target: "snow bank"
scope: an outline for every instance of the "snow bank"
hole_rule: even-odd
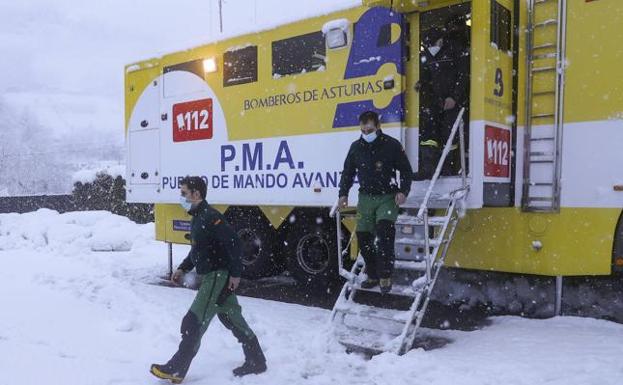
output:
[[[162,384],[148,373],[149,364],[166,362],[178,346],[180,323],[197,293],[191,290],[177,289],[148,284],[165,271],[166,249],[153,239],[153,225],[141,226],[105,212],[56,213],[47,209],[32,213],[0,215],[0,260],[4,269],[0,285],[0,370],[3,374],[0,384],[92,385]],[[623,343],[623,325],[600,320],[563,317],[545,320],[533,320],[514,317],[494,317],[486,327],[473,331],[423,329],[416,346],[430,346],[428,350],[417,348],[400,357],[387,353],[369,359],[357,354],[346,354],[345,349],[332,340],[327,326],[330,312],[326,310],[251,298],[240,297],[245,317],[257,335],[268,359],[268,372],[236,380],[230,370],[243,362],[242,350],[230,332],[215,318],[203,338],[203,344],[192,365],[185,383],[270,385],[281,384],[321,385],[344,384],[378,385],[449,384],[474,385],[494,384],[517,385],[549,384],[554,385],[619,385],[623,370],[620,354]],[[110,234],[113,228],[127,240],[133,240],[132,250],[124,252],[91,252],[91,239]],[[188,249],[175,247],[174,256],[179,260]]]
[[[0,214],[0,250],[17,250],[21,249],[57,252],[66,255],[88,251],[130,251],[135,244],[144,244],[152,240],[154,232],[153,224],[138,225],[126,218],[103,211],[77,212],[72,212],[61,214],[55,211],[46,209],[41,209],[34,212],[23,214]]]
[[[125,165],[114,163],[110,164],[104,164],[100,166],[82,169],[76,172],[72,176],[72,183],[79,182],[84,184],[94,182],[99,174],[104,174],[109,175],[114,178],[119,177],[117,176],[125,177]]]

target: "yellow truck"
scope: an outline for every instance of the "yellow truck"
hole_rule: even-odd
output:
[[[623,2],[616,0],[480,0],[470,1],[364,0],[361,6],[177,52],[128,65],[125,69],[125,97],[127,152],[127,201],[155,203],[156,238],[167,243],[185,243],[189,218],[178,204],[180,179],[187,175],[201,175],[208,184],[208,201],[225,213],[245,243],[244,275],[251,278],[275,273],[285,265],[299,282],[321,283],[336,276],[336,225],[327,215],[337,196],[340,173],[350,143],[360,137],[357,116],[366,109],[380,113],[383,131],[401,141],[414,168],[418,169],[420,102],[414,87],[420,76],[421,35],[450,19],[462,21],[469,60],[469,104],[466,114],[469,195],[466,200],[467,215],[459,222],[445,265],[458,268],[551,276],[606,275],[623,270],[623,176],[620,171],[623,160],[623,78],[616,69],[623,58]],[[455,177],[442,177],[438,186],[449,191],[461,182]],[[345,241],[355,228],[351,220],[342,223]],[[426,182],[413,182],[412,195],[426,189]],[[351,189],[350,203],[357,203],[356,188]]]

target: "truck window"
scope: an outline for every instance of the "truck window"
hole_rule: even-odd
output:
[[[491,43],[495,45],[500,50],[507,52],[511,50],[511,11],[498,3],[497,1],[493,0],[491,3],[491,30],[490,37]]]
[[[228,51],[224,52],[223,80],[223,85],[224,87],[254,82],[258,80],[257,73],[258,75],[258,55],[257,46],[250,46]]]
[[[282,76],[324,70],[326,66],[326,46],[322,31],[311,33],[273,42],[272,45],[272,61],[273,77],[278,78]]]

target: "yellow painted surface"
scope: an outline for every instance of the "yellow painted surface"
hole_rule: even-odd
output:
[[[294,207],[284,206],[261,206],[260,208],[271,224],[275,229],[279,228],[282,222],[284,222]]]
[[[611,257],[614,232],[621,209],[563,208],[559,214],[547,214],[525,213],[516,208],[488,208],[470,211],[459,223],[459,228],[450,249],[445,265],[464,268],[545,275],[601,275],[610,274]],[[534,241],[542,242],[543,248],[537,252],[531,247]]]
[[[150,84],[161,74],[161,68],[157,59],[150,59],[134,65],[130,65],[126,66],[126,73],[124,85],[125,91],[125,131],[127,135],[128,124],[133,109],[143,91]]]
[[[623,60],[623,0],[598,0],[593,2],[577,1],[568,1],[567,58],[565,101],[565,122],[596,121],[614,118],[623,119],[623,78],[620,67]]]
[[[191,217],[186,212],[179,204],[156,204],[154,208],[156,228],[156,239],[162,241],[183,244],[189,244],[189,241],[184,237],[187,232],[183,231],[173,231],[173,220],[179,220],[190,221]]]

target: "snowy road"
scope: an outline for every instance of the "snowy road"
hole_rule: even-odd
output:
[[[167,288],[146,283],[162,271],[162,245],[152,240],[153,225],[138,225],[106,213],[72,213],[61,215],[44,211],[25,215],[0,215],[0,261],[3,267],[0,284],[0,355],[1,385],[42,384],[54,385],[117,384],[161,384],[148,374],[149,363],[166,361],[177,345],[179,324],[194,296],[194,290]],[[265,374],[239,379],[232,377],[231,369],[242,361],[242,353],[234,338],[216,321],[208,330],[185,383],[200,384],[464,384],[619,384],[623,376],[623,364],[619,358],[623,348],[623,325],[605,321],[567,317],[545,320],[532,320],[513,317],[493,317],[491,324],[476,331],[424,330],[429,339],[448,342],[440,348],[430,350],[416,349],[401,357],[385,353],[368,360],[358,355],[345,353],[341,347],[329,341],[326,328],[329,312],[325,310],[252,298],[240,297],[244,313],[258,335],[268,359],[269,369]],[[131,252],[92,252],[93,245],[123,245],[132,244]]]

